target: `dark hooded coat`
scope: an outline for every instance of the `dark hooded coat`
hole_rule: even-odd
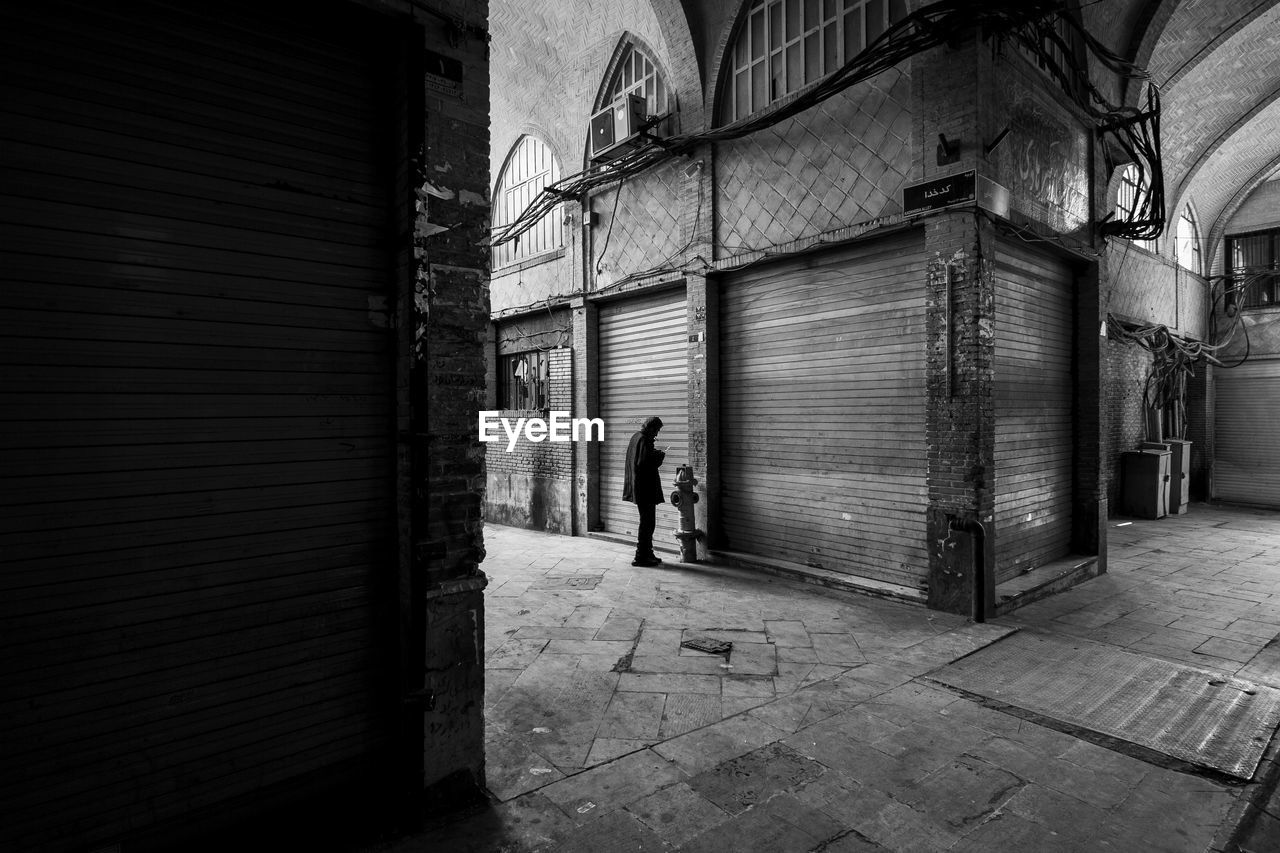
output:
[[[655,505],[665,502],[659,469],[666,456],[654,447],[654,424],[661,427],[661,421],[656,418],[649,418],[643,428],[631,437],[627,451],[624,475],[623,500],[642,505]]]

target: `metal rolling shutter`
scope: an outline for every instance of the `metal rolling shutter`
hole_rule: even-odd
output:
[[[997,583],[1069,552],[1071,538],[1074,444],[1073,432],[1074,380],[1072,370],[1074,331],[1074,277],[1065,262],[1035,252],[1021,244],[1003,242],[998,246],[995,267],[995,344],[994,367],[995,415],[995,539]]]
[[[622,500],[624,461],[629,439],[647,416],[658,415],[665,424],[656,442],[658,447],[671,445],[662,469],[664,487],[674,482],[676,465],[688,464],[688,431],[686,303],[683,289],[622,302],[603,304],[599,310],[599,360],[600,416],[606,425],[605,440],[600,447],[600,520],[605,531],[634,536],[638,518],[635,506]],[[673,526],[670,504],[659,507],[655,543],[674,544],[668,533]]]
[[[1280,412],[1280,359],[1262,359],[1254,358],[1237,367],[1215,370],[1215,454],[1213,474],[1213,492],[1216,499],[1246,504],[1280,508],[1280,432],[1277,428],[1277,416]]]
[[[925,524],[925,275],[921,235],[914,232],[749,271],[725,280],[721,292],[721,502],[724,527],[731,549],[816,565],[836,571],[919,588],[927,572]]]
[[[5,646],[0,791],[8,816],[0,836],[25,849],[114,837],[327,770],[349,772],[386,745],[385,652],[378,589],[395,580],[392,343],[383,308],[392,289],[389,263],[390,121],[385,109],[394,81],[382,67],[387,46],[357,14],[326,4],[53,3],[8,4],[0,15],[0,146],[3,289],[4,474],[0,614]]]

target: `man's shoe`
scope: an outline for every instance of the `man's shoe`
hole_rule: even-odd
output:
[[[663,564],[662,560],[654,556],[649,557],[638,557],[632,561],[631,565],[638,567],[651,567]]]

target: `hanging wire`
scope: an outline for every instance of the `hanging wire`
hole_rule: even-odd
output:
[[[1135,344],[1151,354],[1153,362],[1144,379],[1143,404],[1146,409],[1172,411],[1175,424],[1186,425],[1186,395],[1187,379],[1195,375],[1193,365],[1202,360],[1217,365],[1222,363],[1212,354],[1221,347],[1184,337],[1160,324],[1142,325],[1122,322],[1108,313],[1106,320],[1108,337],[1126,343]]]
[[[1210,338],[1220,348],[1226,347],[1239,335],[1243,338],[1244,348],[1239,360],[1231,364],[1216,362],[1217,366],[1228,368],[1237,367],[1249,359],[1251,352],[1251,343],[1240,304],[1253,284],[1263,278],[1273,276],[1274,272],[1268,267],[1234,269],[1231,274],[1208,276],[1211,297],[1209,314]],[[1223,330],[1218,328],[1219,316],[1226,317],[1227,325]]]

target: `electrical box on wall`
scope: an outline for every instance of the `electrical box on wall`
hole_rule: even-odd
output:
[[[592,160],[603,160],[618,156],[639,139],[646,120],[645,99],[639,95],[631,94],[614,101],[610,106],[593,115],[590,126],[590,156]]]

